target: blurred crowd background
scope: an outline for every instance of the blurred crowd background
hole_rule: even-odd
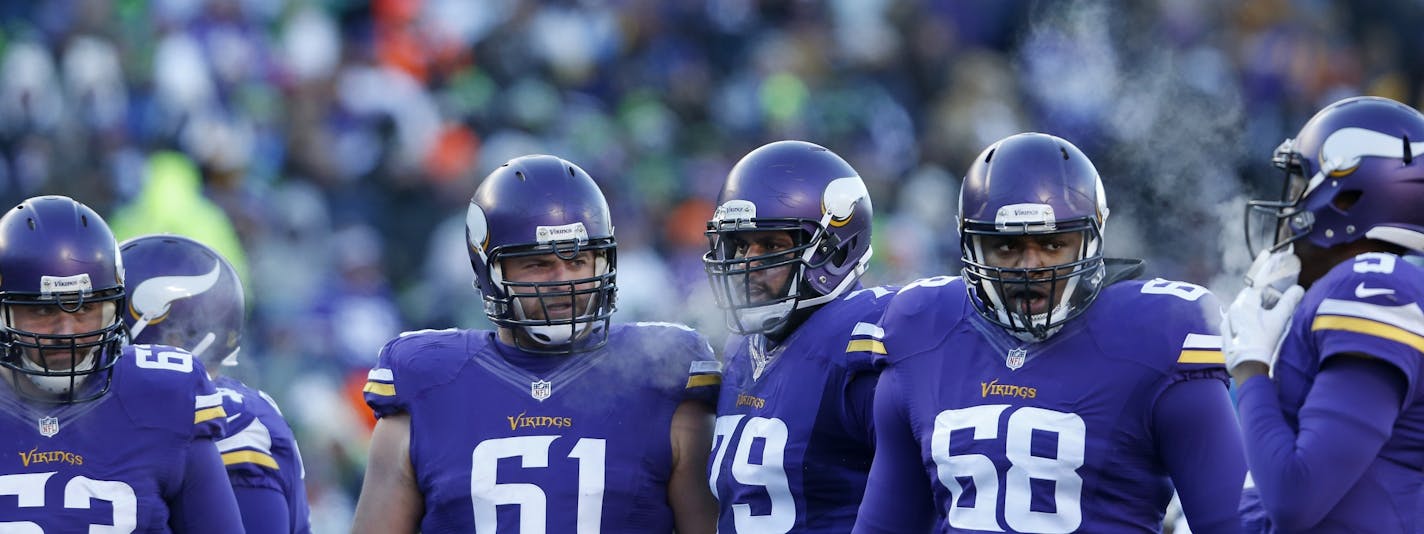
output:
[[[954,217],[959,176],[985,145],[1012,133],[1035,129],[1068,138],[1091,156],[1107,181],[1109,253],[1148,259],[1148,274],[1186,280],[1228,292],[1248,262],[1241,226],[1243,198],[1277,193],[1280,175],[1269,166],[1270,151],[1320,107],[1341,97],[1376,93],[1419,107],[1424,97],[1424,3],[1417,0],[1151,0],[1147,1],[897,0],[760,1],[756,0],[11,0],[0,2],[0,206],[39,194],[69,194],[103,213],[122,239],[149,232],[183,233],[217,247],[236,264],[249,290],[250,317],[237,376],[276,397],[300,437],[316,532],[346,532],[359,485],[370,419],[358,392],[381,344],[402,330],[486,326],[462,241],[464,208],[480,177],[513,156],[551,152],[581,165],[601,184],[615,213],[620,261],[619,319],[689,322],[715,341],[723,335],[719,315],[705,289],[702,233],[725,174],[740,156],[767,141],[792,138],[824,144],[856,166],[871,190],[877,220],[870,283],[898,283],[959,269]]]

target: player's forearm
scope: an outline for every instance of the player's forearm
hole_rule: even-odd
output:
[[[234,492],[240,509],[243,526],[248,533],[283,533],[291,530],[289,509],[285,497],[280,491],[270,488],[240,487],[234,487]]]
[[[1188,522],[1195,533],[1237,532],[1241,526],[1238,505],[1246,468],[1240,435],[1228,394],[1222,382],[1210,379],[1187,380],[1169,387],[1158,400],[1154,413],[1154,431],[1159,437],[1162,458],[1177,490]]]
[[[213,442],[207,439],[196,439],[190,445],[185,455],[184,475],[181,489],[170,503],[170,526],[175,533],[243,533],[240,513],[220,456]]]
[[[424,508],[423,497],[416,482],[409,454],[410,417],[406,414],[396,414],[379,419],[372,435],[368,463],[353,522],[353,534],[414,534],[417,530]]]
[[[936,516],[930,482],[920,460],[920,451],[897,394],[900,387],[893,373],[887,372],[881,376],[874,403],[876,442],[877,446],[865,493],[860,506],[853,532],[860,534],[927,532],[932,528]]]
[[[718,508],[717,502],[708,485],[706,475],[714,417],[707,405],[699,401],[684,401],[674,413],[670,435],[673,451],[673,466],[668,485],[669,504],[673,510],[676,531],[680,534],[710,534],[716,532]]]
[[[1355,362],[1343,362],[1321,372],[1299,415],[1299,435],[1292,431],[1285,421],[1272,382],[1264,379],[1249,380],[1240,391],[1239,409],[1248,462],[1265,508],[1277,525],[1288,530],[1308,529],[1320,522],[1358,479],[1382,447],[1398,414],[1401,392],[1386,371],[1361,367]]]

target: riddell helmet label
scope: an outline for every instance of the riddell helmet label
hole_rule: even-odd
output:
[[[80,274],[66,277],[46,276],[41,276],[40,290],[42,295],[50,295],[62,293],[80,293],[87,294],[92,291],[92,285],[88,273],[82,273]]]
[[[717,208],[713,216],[713,221],[719,225],[729,225],[739,228],[755,228],[756,205],[750,201],[737,199],[727,201]]]
[[[571,224],[556,226],[536,226],[536,242],[542,244],[557,241],[575,241],[581,244],[587,243],[588,239],[588,235],[585,227],[582,222],[576,222]]]
[[[995,223],[998,230],[1003,231],[1007,230],[1011,227],[1024,229],[1030,231],[1052,231],[1056,229],[1056,219],[1052,205],[1026,203],[1002,206],[996,213]]]

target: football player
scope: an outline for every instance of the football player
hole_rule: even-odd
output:
[[[1158,532],[1175,486],[1193,532],[1231,532],[1240,528],[1237,506],[1245,473],[1239,432],[1233,416],[1217,328],[1219,305],[1208,289],[1166,279],[1132,280],[1142,268],[1140,260],[1105,260],[1103,228],[1109,213],[1099,173],[1082,152],[1063,138],[1038,133],[1012,135],[988,147],[973,161],[960,190],[958,221],[964,275],[933,277],[910,283],[896,295],[880,323],[886,364],[875,399],[877,450],[855,532],[998,531],[1048,533],[1087,532]],[[932,507],[913,497],[932,494]]]
[[[41,196],[28,199],[0,217],[0,378],[9,387],[0,387],[0,430],[6,449],[0,475],[0,532],[91,532],[202,533],[243,531],[236,502],[214,440],[221,436],[225,415],[220,398],[200,362],[181,349],[155,345],[128,345],[121,317],[127,307],[124,274],[117,242],[103,219],[94,210],[66,196]]]
[[[242,283],[230,263],[208,246],[188,238],[172,235],[148,235],[127,240],[119,245],[126,272],[129,313],[122,314],[135,344],[166,344],[186,349],[201,362],[222,396],[227,419],[226,436],[216,442],[239,505],[245,530],[254,533],[305,533],[310,531],[302,462],[295,438],[274,400],[261,391],[219,373],[220,366],[236,366],[244,323],[245,304]]]
[[[709,250],[703,259],[710,283],[733,334],[725,346],[724,389],[718,403],[709,478],[720,504],[720,532],[847,532],[850,528],[863,493],[873,451],[872,405],[877,374],[872,367],[875,345],[860,339],[872,331],[894,289],[862,287],[859,280],[871,257],[872,202],[856,170],[829,149],[803,141],[778,141],[749,152],[731,169],[708,227]]]
[[[1326,106],[1274,152],[1273,163],[1286,172],[1280,199],[1248,202],[1247,246],[1263,248],[1248,275],[1247,285],[1230,305],[1222,323],[1227,364],[1238,387],[1238,408],[1250,471],[1260,501],[1247,501],[1244,516],[1258,520],[1249,527],[1294,532],[1417,532],[1424,473],[1424,392],[1417,387],[1424,368],[1424,269],[1402,257],[1424,249],[1424,114],[1397,102],[1378,97],[1354,97]]]
[[[452,330],[407,332],[385,345],[365,389],[367,401],[378,418],[355,520],[356,533],[471,532],[714,532],[716,504],[702,476],[710,444],[712,404],[721,373],[706,339],[685,326],[662,323],[610,324],[616,292],[616,244],[608,206],[597,184],[578,166],[551,155],[517,157],[492,172],[477,188],[466,215],[466,245],[493,331]]]

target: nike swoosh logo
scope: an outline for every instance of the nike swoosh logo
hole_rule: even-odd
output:
[[[1376,296],[1387,295],[1395,293],[1395,290],[1387,288],[1372,288],[1366,287],[1365,283],[1361,282],[1355,289],[1354,292],[1355,296],[1362,299]]]
[[[226,421],[230,423],[235,421],[235,420],[241,416],[241,414],[233,414],[233,415],[226,417]]]

